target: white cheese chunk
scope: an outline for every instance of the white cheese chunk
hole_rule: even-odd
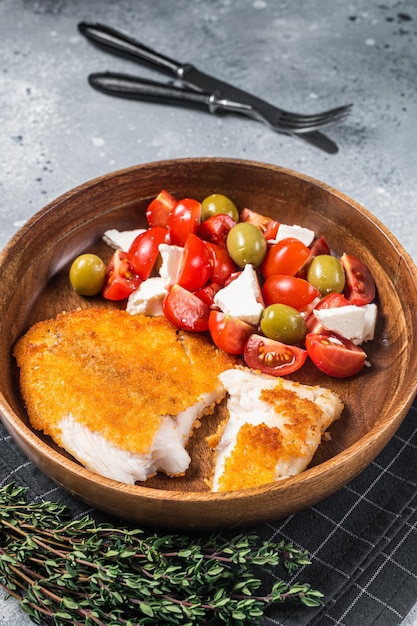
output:
[[[298,225],[294,225],[280,224],[276,235],[275,240],[277,242],[289,237],[298,239],[307,246],[310,246],[314,239],[315,235],[314,231],[304,227]]]
[[[373,303],[361,306],[350,305],[328,309],[314,310],[313,313],[317,320],[322,324],[325,329],[335,332],[350,340],[357,345],[373,339],[374,337],[377,318],[377,308],[376,304]]]
[[[304,227],[298,225],[294,225],[280,224],[278,228],[277,233],[274,240],[275,243],[282,240],[290,237],[298,239],[308,247],[313,242],[315,235],[314,231]]]
[[[259,324],[260,318],[264,309],[261,292],[256,273],[252,265],[248,264],[236,279],[235,279],[225,287],[217,292],[214,298],[214,303],[224,313],[256,326]]]
[[[159,245],[159,252],[160,252],[162,261],[159,273],[164,283],[165,287],[171,286],[177,283],[179,271],[181,266],[183,256],[184,248],[178,246],[163,243]]]
[[[103,240],[110,246],[115,249],[119,249],[127,253],[131,245],[137,236],[145,231],[145,229],[140,229],[124,231],[119,231],[115,229],[106,230],[103,236]]]
[[[129,296],[127,303],[126,309],[129,314],[134,315],[143,314],[153,316],[159,316],[163,315],[162,302],[167,292],[163,279],[160,277],[150,277],[141,283],[138,289]]]

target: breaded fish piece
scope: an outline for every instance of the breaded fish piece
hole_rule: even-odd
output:
[[[323,434],[335,420],[340,418],[344,406],[335,393],[322,387],[305,385],[285,379],[259,374],[247,369],[232,369],[219,374],[219,378],[229,394],[227,404],[228,418],[220,425],[217,433],[207,439],[214,452],[214,469],[211,484],[212,491],[229,491],[258,486],[300,473],[309,465],[320,443]]]
[[[15,345],[14,352],[20,371],[20,387],[32,427],[42,431],[89,469],[105,476],[127,483],[142,481],[159,471],[172,475],[183,475],[191,460],[185,447],[198,420],[205,412],[211,412],[226,393],[218,378],[219,374],[234,365],[234,359],[215,348],[209,339],[204,336],[178,331],[163,317],[132,316],[123,310],[87,309],[60,314],[56,318],[36,323]]]

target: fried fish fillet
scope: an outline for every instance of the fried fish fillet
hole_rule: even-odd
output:
[[[208,438],[208,443],[214,451],[214,469],[211,484],[212,491],[229,491],[258,486],[300,473],[309,465],[320,443],[324,433],[334,421],[340,418],[344,406],[335,393],[323,387],[305,385],[285,379],[258,374],[246,369],[232,369],[218,375],[229,395],[227,402],[228,418],[220,425],[217,433]]]
[[[234,359],[216,349],[207,337],[178,331],[164,317],[152,318],[140,315],[133,317],[122,310],[88,309],[59,314],[55,319],[38,322],[15,344],[14,352],[20,371],[20,387],[32,427],[42,431],[89,469],[105,476],[127,483],[142,481],[159,471],[172,475],[182,475],[189,466],[190,460],[186,445],[199,418],[206,412],[210,412],[226,393],[217,375],[234,365]]]

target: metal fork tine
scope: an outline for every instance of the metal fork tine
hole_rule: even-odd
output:
[[[293,122],[302,124],[327,122],[329,120],[339,119],[347,115],[350,111],[353,105],[347,105],[338,107],[314,114],[307,114],[295,113],[287,111],[283,111],[279,121],[291,123]]]
[[[294,123],[288,124],[278,124],[273,128],[280,131],[284,132],[299,133],[305,133],[310,132],[315,130],[319,130],[342,121],[346,118],[342,118],[332,119],[326,122],[313,123],[305,124],[307,123],[299,124]]]
[[[343,120],[347,117],[350,109],[346,108],[336,113],[330,115],[318,117],[311,119],[301,117],[289,119],[288,118],[280,119],[278,121],[275,128],[285,131],[301,133],[310,131],[322,128]]]

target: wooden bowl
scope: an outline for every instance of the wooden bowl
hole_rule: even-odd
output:
[[[409,256],[384,226],[367,211],[345,195],[316,180],[284,168],[248,161],[202,158],[151,163],[108,174],[71,190],[50,204],[29,220],[0,254],[0,280],[2,287],[0,310],[0,410],[4,424],[20,447],[38,467],[60,485],[92,506],[125,519],[148,525],[178,529],[212,529],[235,525],[249,525],[283,517],[308,507],[338,490],[364,469],[386,445],[407,413],[417,389],[417,326],[414,319],[417,306],[417,270]],[[195,456],[193,467],[185,479],[167,479],[159,476],[144,485],[127,485],[98,475],[84,468],[40,433],[31,430],[19,392],[17,368],[10,353],[14,342],[34,322],[77,307],[110,306],[99,298],[88,299],[77,296],[68,285],[68,267],[74,257],[85,251],[95,251],[108,258],[111,252],[101,240],[104,231],[111,228],[126,229],[145,226],[145,206],[162,189],[167,189],[178,198],[187,196],[202,199],[214,191],[231,197],[240,208],[247,207],[274,217],[281,222],[302,224],[323,235],[336,253],[349,252],[361,258],[369,267],[376,281],[379,315],[375,340],[365,346],[371,366],[352,379],[338,380],[323,375],[311,365],[305,366],[296,378],[302,382],[327,386],[339,394],[345,405],[342,419],[331,428],[332,439],[322,443],[309,469],[297,476],[257,488],[218,494],[209,493],[199,472],[199,456],[204,455],[201,439],[205,428],[193,441]]]

